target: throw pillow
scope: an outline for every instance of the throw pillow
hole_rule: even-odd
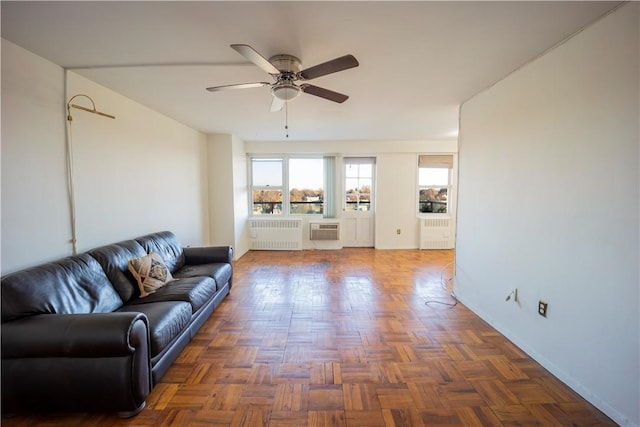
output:
[[[132,273],[138,284],[140,291],[140,297],[146,297],[173,280],[172,275],[159,254],[153,252],[147,255],[129,260],[128,265],[128,270]]]

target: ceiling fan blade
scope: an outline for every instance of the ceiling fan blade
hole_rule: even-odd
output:
[[[308,84],[304,84],[300,86],[303,92],[316,96],[330,100],[338,103],[342,103],[348,99],[349,97],[346,95],[323,88],[316,86]]]
[[[277,112],[281,110],[284,107],[285,101],[274,96],[272,98],[272,102],[270,108],[270,112]]]
[[[309,80],[329,74],[355,67],[357,67],[359,64],[355,57],[349,54],[303,70],[299,73],[300,77],[305,80]]]
[[[280,74],[279,70],[265,58],[249,45],[241,44],[232,44],[231,47],[247,59],[269,74],[276,75]]]
[[[265,82],[255,82],[251,83],[236,84],[228,85],[210,87],[207,87],[206,90],[211,92],[218,91],[233,89],[243,89],[269,86],[272,84]]]

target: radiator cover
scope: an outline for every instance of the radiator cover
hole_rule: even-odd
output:
[[[250,241],[251,243],[250,248],[253,250],[302,250],[302,219],[264,218],[258,219],[250,219],[249,222]]]
[[[455,246],[455,220],[451,218],[422,218],[420,221],[420,249],[453,249]]]

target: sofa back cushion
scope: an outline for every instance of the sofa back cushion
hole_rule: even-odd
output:
[[[163,231],[143,236],[135,239],[145,250],[148,254],[154,252],[159,254],[163,259],[165,264],[169,269],[171,273],[173,273],[184,266],[185,262],[184,252],[182,247],[178,242],[176,236],[171,232],[167,231]]]
[[[124,303],[140,295],[136,281],[132,274],[128,269],[128,264],[131,259],[138,258],[147,254],[144,248],[136,240],[128,240],[119,243],[108,245],[93,249],[88,253],[92,256],[99,262]]]
[[[2,309],[2,321],[5,322],[27,316],[41,314],[72,314],[103,313],[112,312],[122,306],[122,300],[110,282],[101,266],[94,258],[86,253],[26,269],[6,276],[1,279]]]

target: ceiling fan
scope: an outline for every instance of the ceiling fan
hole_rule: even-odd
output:
[[[301,62],[297,57],[286,54],[279,54],[267,59],[250,46],[245,44],[234,44],[230,46],[251,62],[273,77],[275,81],[273,83],[267,82],[255,82],[209,87],[205,89],[212,92],[233,89],[239,89],[263,87],[270,87],[273,98],[270,110],[273,112],[280,111],[286,102],[294,99],[302,93],[306,93],[339,103],[346,101],[349,96],[307,83],[296,85],[295,81],[308,81],[326,75],[358,66],[358,62],[354,56],[349,54],[302,70]]]

